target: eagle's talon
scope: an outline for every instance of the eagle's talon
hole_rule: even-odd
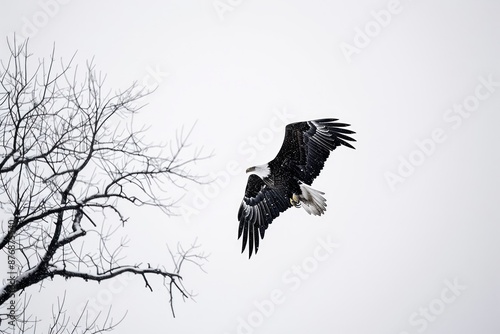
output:
[[[294,193],[290,199],[290,203],[297,208],[300,208],[301,206],[300,200],[298,196],[295,194]]]

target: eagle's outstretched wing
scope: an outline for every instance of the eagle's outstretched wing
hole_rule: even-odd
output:
[[[286,126],[284,142],[276,157],[268,164],[280,168],[287,166],[294,174],[298,179],[311,186],[312,181],[318,176],[331,152],[339,145],[343,145],[355,149],[348,141],[356,141],[347,135],[355,132],[344,128],[350,125],[343,123],[336,123],[337,119],[320,119],[309,121],[293,123]]]
[[[248,179],[244,197],[239,209],[238,216],[239,224],[238,235],[238,239],[243,236],[242,245],[242,253],[245,249],[247,242],[249,247],[249,258],[251,257],[253,250],[257,253],[259,246],[259,241],[264,237],[265,231],[274,218],[291,206],[290,202],[285,189],[277,187],[273,187],[266,185],[262,179],[258,175],[251,174]]]

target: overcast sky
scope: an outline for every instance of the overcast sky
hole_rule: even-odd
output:
[[[182,204],[183,216],[169,218],[154,209],[133,211],[126,232],[132,241],[128,250],[132,260],[169,264],[166,243],[174,247],[178,240],[187,245],[197,238],[203,252],[211,254],[203,272],[194,267],[186,267],[184,284],[197,294],[195,300],[176,300],[176,319],[171,316],[166,292],[157,281],[151,294],[140,277],[99,284],[58,280],[33,298],[42,315],[66,289],[69,307],[79,306],[91,297],[104,309],[112,302],[116,319],[129,310],[117,333],[343,333],[347,334],[500,333],[500,192],[498,136],[500,97],[500,3],[492,0],[464,1],[365,0],[361,1],[238,0],[92,1],[60,0],[2,1],[0,37],[30,37],[30,48],[35,57],[47,57],[55,42],[57,56],[68,59],[77,51],[75,62],[82,65],[90,58],[106,76],[109,89],[125,87],[134,81],[156,90],[138,120],[151,125],[148,135],[153,140],[170,140],[181,127],[189,128],[196,122],[190,142],[216,155],[195,168],[219,178],[209,186],[191,184]],[[290,209],[272,223],[257,255],[249,260],[237,238],[237,212],[246,184],[245,168],[270,161],[281,147],[285,125],[291,122],[332,116],[350,124],[356,133],[356,151],[341,146],[333,153],[313,186],[326,193],[328,208],[324,217],[309,216],[304,210]],[[6,43],[2,41],[1,58],[7,59]]]

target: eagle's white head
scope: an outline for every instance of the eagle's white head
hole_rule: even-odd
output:
[[[247,168],[246,173],[256,174],[258,176],[263,179],[264,178],[268,177],[270,174],[270,169],[267,163],[263,165],[260,165]]]

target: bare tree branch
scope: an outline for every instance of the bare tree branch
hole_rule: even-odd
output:
[[[145,105],[141,102],[149,94],[134,84],[122,91],[114,92],[104,89],[105,76],[96,70],[93,61],[88,62],[83,72],[73,65],[74,57],[67,63],[56,61],[54,47],[49,58],[33,62],[26,42],[20,44],[7,42],[11,57],[6,61],[0,61],[0,209],[7,221],[1,221],[0,248],[13,262],[16,273],[0,290],[0,304],[6,304],[8,300],[34,285],[58,276],[68,279],[78,278],[88,281],[104,281],[129,272],[144,278],[146,288],[154,290],[148,281],[149,276],[163,277],[173,310],[173,292],[177,291],[184,298],[191,296],[182,285],[180,270],[183,263],[190,262],[200,266],[206,258],[203,254],[195,254],[196,245],[186,250],[180,248],[174,258],[174,269],[170,272],[165,266],[148,267],[124,262],[126,257],[120,254],[126,246],[126,241],[117,239],[115,231],[129,220],[123,209],[129,205],[157,207],[167,215],[174,215],[176,202],[171,188],[183,188],[186,182],[202,183],[204,178],[189,169],[192,165],[211,156],[197,149],[187,156],[192,128],[185,134],[182,130],[170,145],[150,143],[146,139],[147,128],[135,126],[134,115]],[[69,323],[65,317],[63,297],[54,316],[54,324],[49,333],[65,333]],[[96,326],[82,315],[80,321],[90,328]],[[26,326],[36,327],[37,322],[23,317]],[[8,318],[0,315],[0,324]]]

